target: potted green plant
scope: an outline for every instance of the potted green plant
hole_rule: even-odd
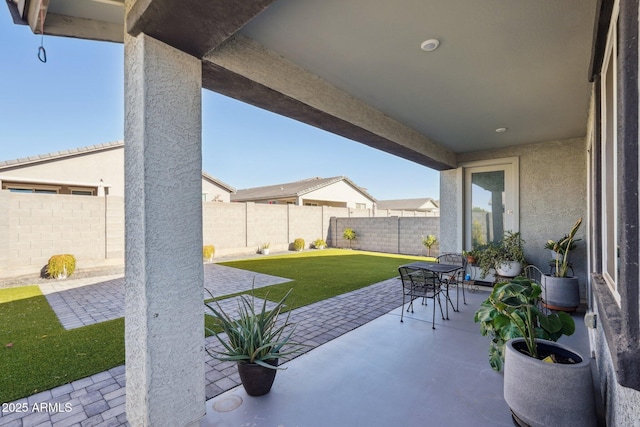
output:
[[[261,251],[262,254],[267,255],[269,254],[269,251],[270,243],[268,242],[262,244]]]
[[[573,318],[566,313],[547,313],[540,308],[542,288],[536,283],[521,276],[508,282],[497,285],[475,314],[474,321],[481,323],[481,333],[492,337],[489,351],[491,367],[498,371],[504,368],[504,397],[512,412],[514,419],[518,425],[543,426],[596,426],[596,420],[590,362],[573,349],[555,342],[563,335],[571,335],[575,329]]]
[[[427,256],[429,257],[431,256],[430,254],[431,248],[437,241],[437,240],[436,236],[432,235],[427,235],[429,236],[421,236],[422,238],[422,243],[428,251]]]
[[[205,302],[206,306],[218,322],[221,328],[220,332],[205,328],[210,333],[216,336],[218,340],[223,346],[222,350],[212,352],[206,350],[211,356],[219,360],[237,362],[238,371],[245,391],[251,396],[260,396],[269,392],[274,381],[278,367],[279,358],[297,353],[301,350],[302,344],[290,341],[296,326],[289,321],[290,311],[286,315],[284,322],[277,321],[285,306],[285,302],[291,293],[292,288],[276,305],[272,310],[267,311],[267,293],[260,310],[256,311],[253,291],[250,297],[242,294],[238,303],[238,313],[236,319],[224,311],[218,302]]]
[[[215,246],[213,245],[204,245],[203,248],[203,259],[207,262],[213,262],[214,255],[215,253]]]
[[[520,232],[506,231],[502,242],[489,244],[479,253],[478,262],[482,276],[486,276],[490,274],[492,269],[499,275],[505,277],[516,277],[521,271],[522,267],[525,263],[524,251],[523,247],[525,242],[522,238]]]
[[[575,237],[582,223],[582,217],[580,217],[571,228],[570,232],[557,241],[550,240],[545,244],[545,248],[549,249],[558,254],[553,261],[554,273],[543,276],[543,299],[545,306],[553,310],[574,311],[580,305],[580,291],[578,278],[569,275],[569,271],[571,266],[569,262],[569,254],[571,250],[575,249],[577,241],[582,240]]]
[[[317,238],[313,243],[314,247],[317,249],[324,249],[327,245],[325,240],[320,238]]]

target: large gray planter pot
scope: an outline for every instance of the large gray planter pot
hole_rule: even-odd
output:
[[[571,357],[579,363],[573,364],[547,363],[522,353],[518,349],[527,348],[523,338],[516,338],[507,342],[505,349],[504,382],[504,397],[514,416],[514,421],[521,425],[528,425],[532,427],[549,427],[553,426],[572,427],[596,427],[597,421],[593,384],[590,362],[568,347],[551,341],[537,340],[540,354],[553,353],[565,357]]]
[[[563,278],[547,275],[542,276],[542,286],[543,290],[542,297],[545,306],[551,310],[574,311],[580,305],[580,295],[579,282],[576,277],[571,277]]]

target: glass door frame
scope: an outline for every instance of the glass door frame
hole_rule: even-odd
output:
[[[505,209],[504,229],[515,232],[519,231],[519,157],[509,157],[507,158],[501,158],[460,163],[462,174],[463,198],[464,202],[463,207],[463,246],[464,250],[470,250],[472,247],[472,192],[471,173],[498,171],[503,170],[505,173],[505,199],[504,203]]]

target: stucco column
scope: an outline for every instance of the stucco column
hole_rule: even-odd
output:
[[[141,33],[135,38],[127,35],[125,39],[125,196],[126,310],[125,314],[127,419],[132,426],[196,426],[205,412],[203,297],[201,169],[201,66],[199,60]]]

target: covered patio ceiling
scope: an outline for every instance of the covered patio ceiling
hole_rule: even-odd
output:
[[[218,1],[197,0],[186,4],[179,0],[92,0],[81,2],[66,0],[8,0],[15,21],[29,24],[35,33],[42,27],[47,34],[122,42],[125,29],[132,36],[142,32],[202,59],[204,87],[439,170],[457,167],[456,154],[531,143],[580,137],[585,134],[590,89],[588,75],[598,0],[542,0],[533,2],[458,0],[407,0],[400,2],[361,0],[296,1],[292,0]],[[423,41],[436,38],[441,45],[429,53],[420,48]]]

